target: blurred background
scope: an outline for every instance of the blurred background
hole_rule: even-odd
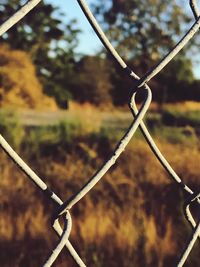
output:
[[[123,135],[133,119],[129,110],[128,105],[133,83],[114,63],[93,32],[75,0],[67,1],[43,1],[22,20],[0,39],[0,130],[3,135],[23,158],[63,200],[67,199],[85,183],[111,154],[117,142]],[[117,162],[94,189],[72,209],[73,225],[71,237],[72,243],[88,266],[133,267],[167,267],[175,265],[190,234],[191,230],[183,215],[184,194],[170,179],[150,150],[141,134],[138,130],[133,139]],[[200,97],[199,34],[149,83],[153,93],[153,102],[144,120],[161,150],[172,165],[179,176],[194,189],[199,187],[200,159]],[[117,0],[92,0],[88,3],[109,38],[119,53],[133,70],[141,76],[164,56],[190,27],[194,21],[188,1],[137,0],[133,1]],[[0,258],[2,267],[30,267],[41,266],[49,253],[55,246],[57,239],[51,227],[51,216],[56,208],[42,194],[1,151],[0,156]],[[26,1],[14,0],[0,0],[0,24],[10,17]],[[60,267],[76,265],[65,251],[59,256],[55,265]],[[198,266],[200,252],[195,246],[185,266]]]

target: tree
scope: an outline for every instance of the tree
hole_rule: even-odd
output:
[[[42,2],[35,8],[28,15],[5,34],[0,42],[8,43],[11,48],[24,50],[30,53],[31,57],[37,68],[37,74],[42,82],[46,93],[55,97],[58,104],[64,106],[63,102],[67,102],[69,95],[69,77],[72,78],[73,65],[74,59],[74,49],[78,43],[77,34],[78,36],[79,31],[76,27],[76,21],[72,20],[68,24],[64,25],[61,20],[63,14],[59,13],[59,17],[54,14],[59,12],[57,8],[49,4]],[[22,5],[24,1],[14,0],[3,0],[0,4],[0,24],[9,17]],[[62,72],[62,79],[58,79],[57,75]],[[63,79],[65,76],[65,82]]]
[[[182,8],[182,3],[179,1],[168,0],[164,1],[158,0],[136,0],[132,1],[120,0],[109,0],[106,5],[103,1],[98,0],[94,6],[95,13],[101,21],[108,35],[114,42],[121,55],[127,60],[139,58],[144,66],[142,67],[148,67],[148,63],[156,61],[167,52],[172,45],[177,41],[177,36],[179,36],[184,28],[186,23],[190,23],[191,19]]]
[[[120,0],[110,0],[105,3],[98,0],[93,4],[93,8],[98,19],[102,24],[105,31],[121,55],[135,72],[142,76],[145,72],[162,58],[173,46],[184,32],[186,27],[192,19],[182,7],[182,1],[178,1],[168,0],[164,1],[158,0],[136,0],[132,1]],[[183,81],[185,86],[189,83],[193,77],[191,60],[183,50],[171,65],[172,69],[176,69],[175,73],[168,68],[160,76],[160,80],[156,79],[152,81],[155,93],[161,90],[163,82],[165,80],[166,96],[167,100],[171,99],[168,91],[171,90],[171,81],[175,81],[173,88],[177,89],[183,86]],[[113,74],[113,82],[115,86],[114,101],[117,104],[122,104],[128,101],[128,96],[124,97],[124,90],[130,91],[132,82],[118,71]],[[154,94],[154,99],[161,101],[160,94]],[[187,76],[181,75],[186,72],[191,75]],[[122,83],[125,78],[126,82]],[[180,79],[181,76],[184,80]],[[121,88],[124,83],[123,89]]]
[[[192,69],[192,61],[184,56],[179,55],[179,57],[173,60],[166,66],[165,70],[159,73],[155,78],[154,94],[156,99],[159,103],[170,102],[175,102],[183,100],[187,100],[196,99],[196,95],[195,90],[193,86],[194,81],[194,77]]]
[[[110,77],[110,62],[107,60],[98,56],[84,56],[79,62],[76,67],[77,77],[76,83],[74,85],[72,93],[75,99],[82,103],[85,102],[90,102],[96,105],[102,105],[112,104],[111,94],[112,88]]]
[[[35,68],[29,56],[26,52],[11,49],[6,45],[1,45],[0,48],[0,107],[15,107],[38,109],[55,109],[56,105],[55,100],[43,94],[41,85],[36,77]]]

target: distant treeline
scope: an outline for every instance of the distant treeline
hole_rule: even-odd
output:
[[[63,15],[59,9],[51,4],[42,2],[20,22],[3,36],[0,43],[9,45],[11,49],[23,50],[28,53],[36,67],[36,73],[42,85],[44,93],[54,98],[60,108],[67,108],[69,98],[81,103],[88,102],[97,105],[123,105],[128,102],[133,86],[133,81],[120,70],[104,50],[100,51],[94,56],[78,55],[74,50],[78,46],[80,30],[75,20],[63,23]],[[192,20],[190,16],[182,8],[180,0],[175,2],[171,0],[163,1],[138,0],[134,1],[108,0],[108,6],[97,0],[92,7],[94,12],[110,39],[114,41],[114,45],[129,65],[137,74],[141,76],[164,56],[183,34]],[[159,103],[186,100],[200,100],[200,82],[194,78],[191,56],[185,49],[150,83],[153,93],[153,99]],[[5,0],[0,6],[0,24],[4,21],[23,4],[23,1]],[[0,74],[1,89],[6,91],[1,72]],[[192,50],[194,54],[196,50],[196,40],[192,44]],[[0,66],[0,70],[5,65],[4,61]]]

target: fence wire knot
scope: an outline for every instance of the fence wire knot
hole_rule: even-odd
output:
[[[123,137],[118,143],[111,156],[97,172],[88,181],[77,193],[64,202],[51,190],[47,186],[44,182],[22,159],[12,148],[7,142],[1,134],[0,137],[0,146],[15,163],[35,184],[49,199],[54,201],[57,207],[53,216],[52,226],[59,237],[58,243],[51,254],[43,265],[43,267],[51,267],[65,246],[78,266],[82,267],[86,266],[72,245],[69,239],[72,227],[72,219],[70,213],[70,209],[86,195],[101,179],[119,157],[132,138],[138,128],[140,129],[147,143],[156,157],[174,182],[178,184],[181,189],[186,192],[188,197],[185,203],[184,208],[185,217],[191,225],[193,230],[190,240],[183,250],[182,254],[177,265],[179,267],[183,266],[191,251],[198,237],[200,238],[200,220],[196,222],[191,211],[191,204],[196,201],[200,205],[200,192],[194,193],[191,188],[182,182],[182,180],[173,169],[161,152],[154,141],[143,121],[144,116],[148,110],[152,97],[151,90],[147,83],[155,76],[177,55],[196,33],[200,27],[200,12],[196,0],[190,0],[189,3],[195,19],[194,23],[188,31],[163,59],[159,62],[140,78],[124,61],[112,45],[108,39],[84,0],[77,0],[80,7],[102,43],[109,52],[114,60],[121,68],[133,81],[132,95],[129,104],[131,112],[133,116],[133,120]],[[0,26],[0,36],[2,35],[20,20],[37,5],[39,4],[41,0],[30,0],[20,9]],[[135,100],[136,94],[143,88],[145,94],[143,103],[138,111]],[[63,220],[63,227],[62,229],[60,221]]]

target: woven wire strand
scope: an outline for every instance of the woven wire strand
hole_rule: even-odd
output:
[[[77,193],[64,202],[52,190],[47,187],[42,178],[37,175],[22,159],[11,147],[1,134],[0,137],[0,146],[15,163],[40,190],[52,201],[56,204],[56,209],[53,215],[53,228],[59,237],[58,243],[51,254],[43,265],[43,267],[50,267],[55,261],[64,247],[68,250],[71,255],[78,266],[82,267],[86,266],[70,242],[69,239],[72,226],[72,219],[70,213],[70,209],[86,195],[102,178],[116,161],[130,141],[138,128],[140,129],[147,143],[156,157],[174,182],[178,184],[182,190],[186,192],[189,197],[186,201],[184,206],[185,216],[191,225],[193,230],[190,239],[184,248],[177,266],[182,267],[187,259],[198,237],[200,237],[200,221],[196,223],[190,209],[191,204],[195,201],[200,202],[200,193],[194,193],[189,186],[183,183],[182,179],[178,176],[161,152],[154,141],[143,121],[144,116],[148,110],[152,97],[151,90],[147,83],[161,71],[184,47],[200,28],[200,14],[196,0],[190,0],[189,3],[194,16],[195,22],[188,31],[163,59],[140,78],[134,71],[130,69],[114,48],[103,31],[85,1],[86,0],[77,0],[80,7],[102,43],[111,55],[113,59],[122,69],[128,75],[133,79],[133,85],[132,96],[129,103],[130,111],[133,115],[133,121],[122,138],[117,145],[110,158],[104,164],[88,181]],[[19,21],[36,6],[38,5],[41,0],[30,0],[16,12],[6,21],[0,27],[0,37]],[[135,101],[136,94],[143,89],[145,94],[144,101],[138,112]],[[61,216],[64,221],[64,227],[62,229],[59,221]]]

